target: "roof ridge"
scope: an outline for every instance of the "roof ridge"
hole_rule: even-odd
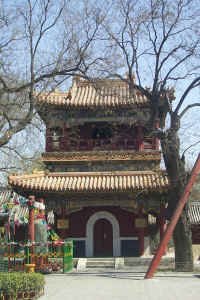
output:
[[[104,77],[100,78],[96,77],[92,78],[82,78],[82,77],[78,75],[74,75],[72,79],[72,86],[74,85],[79,86],[92,85],[100,83],[100,84],[104,83],[113,83],[123,85],[127,85],[128,87],[128,80],[127,82],[126,78],[110,78]]]
[[[35,172],[30,174],[25,173],[23,174],[12,174],[8,176],[8,180],[11,181],[15,178],[19,178],[20,180],[20,177],[27,178],[43,177],[44,175],[48,175],[49,172],[41,171],[37,171],[39,172]]]
[[[57,89],[51,92],[35,92],[37,103],[44,103],[54,105],[71,107],[78,108],[82,107],[86,108],[93,107],[101,107],[105,109],[107,107],[113,108],[117,108],[123,106],[135,106],[150,105],[150,102],[143,93],[136,88],[135,89],[133,94],[130,94],[128,83],[124,80],[120,79],[107,79],[99,78],[101,79],[83,80],[76,77],[73,81],[72,86],[68,91],[64,92]]]

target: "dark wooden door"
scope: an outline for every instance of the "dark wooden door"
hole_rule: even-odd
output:
[[[100,219],[95,223],[94,228],[94,256],[99,257],[106,257],[113,256],[113,233],[112,224],[106,219]]]

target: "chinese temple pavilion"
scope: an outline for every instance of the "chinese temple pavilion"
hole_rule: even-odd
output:
[[[162,236],[165,222],[164,213],[164,205],[169,185],[167,176],[160,168],[161,155],[157,138],[150,136],[149,125],[151,113],[151,105],[148,99],[137,89],[131,95],[127,83],[119,79],[97,79],[93,81],[83,80],[76,76],[73,80],[72,86],[68,92],[55,91],[50,93],[36,94],[36,108],[46,125],[46,152],[42,154],[42,159],[46,166],[46,171],[25,175],[13,175],[9,177],[9,183],[15,191],[24,196],[34,195],[45,200],[46,207],[50,210],[54,209],[55,221],[55,230],[63,238],[73,238],[75,246],[75,256],[79,257],[132,256],[141,256],[148,251],[149,239],[149,215],[154,215]]]

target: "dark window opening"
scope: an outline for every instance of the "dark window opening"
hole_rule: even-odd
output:
[[[107,127],[95,127],[92,132],[92,139],[108,139],[112,137],[112,131],[110,127],[106,126]]]
[[[62,128],[58,127],[53,127],[55,128],[51,128],[50,131],[50,135],[53,136],[60,136],[58,137],[62,136]]]

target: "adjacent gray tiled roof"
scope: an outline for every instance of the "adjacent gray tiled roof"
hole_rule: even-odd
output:
[[[190,202],[189,207],[189,213],[188,211],[189,215],[190,223],[193,225],[197,225],[199,224],[200,226],[200,201],[195,201],[197,202]],[[151,215],[150,213],[148,216],[149,223],[151,224],[155,224],[156,222],[156,217]]]
[[[197,202],[191,202],[189,208],[189,216],[191,224],[200,224],[200,202],[196,201]]]
[[[2,206],[2,205],[10,202],[14,202],[15,200],[19,200],[20,196],[14,192],[10,190],[4,189],[3,188],[1,192],[0,190],[0,206]]]

